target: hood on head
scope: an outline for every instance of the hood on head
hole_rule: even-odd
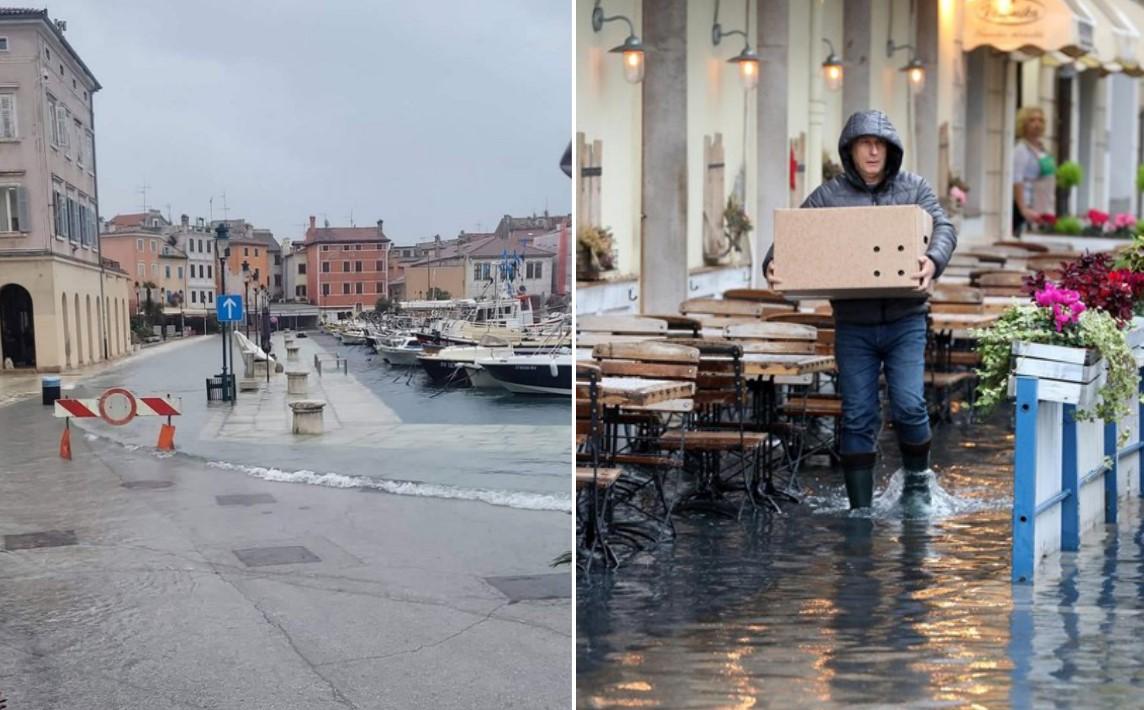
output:
[[[839,138],[839,155],[848,180],[856,186],[865,189],[866,185],[853,162],[851,155],[851,145],[861,136],[875,136],[887,142],[886,179],[892,178],[900,171],[904,153],[900,137],[886,114],[877,110],[870,110],[855,113],[849,118]]]

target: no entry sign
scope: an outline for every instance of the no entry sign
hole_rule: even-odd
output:
[[[138,409],[137,401],[131,392],[123,388],[111,388],[104,392],[98,401],[98,409],[100,417],[110,425],[124,425],[128,423],[136,416]]]

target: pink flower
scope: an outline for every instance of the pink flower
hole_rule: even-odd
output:
[[[960,206],[964,205],[967,199],[967,195],[960,187],[955,186],[950,188],[949,192],[950,196],[957,205]]]
[[[1077,322],[1080,316],[1086,309],[1085,304],[1080,301],[1079,293],[1072,290],[1059,288],[1051,283],[1046,283],[1043,289],[1034,294],[1034,299],[1038,306],[1052,309],[1055,328],[1059,333],[1066,326]]]
[[[1117,230],[1134,227],[1136,224],[1136,219],[1131,213],[1117,213],[1113,219],[1113,228]]]
[[[1100,228],[1104,226],[1109,221],[1109,214],[1095,209],[1090,209],[1087,214],[1087,218],[1093,227]]]

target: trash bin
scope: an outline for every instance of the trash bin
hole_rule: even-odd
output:
[[[42,404],[46,406],[52,406],[61,396],[61,385],[59,376],[44,376],[42,379]]]

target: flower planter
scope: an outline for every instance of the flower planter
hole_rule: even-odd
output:
[[[1096,404],[1098,391],[1105,381],[1106,367],[1096,350],[1023,342],[1015,342],[1012,350],[1015,357],[1014,374],[1009,381],[1009,395],[1015,397],[1017,376],[1028,376],[1038,379],[1038,398],[1043,401],[1074,405],[1084,409],[1090,408]]]

